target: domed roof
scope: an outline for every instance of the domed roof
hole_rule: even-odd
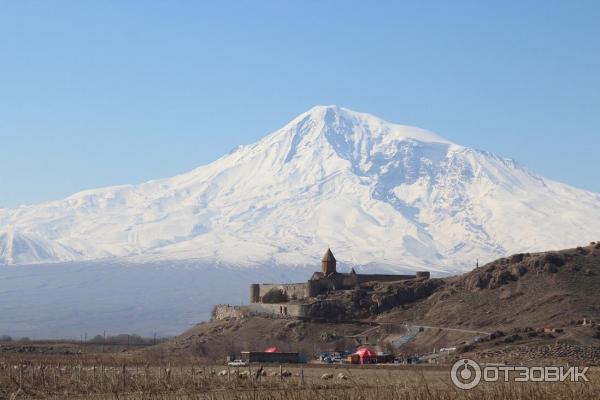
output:
[[[333,254],[329,248],[328,248],[324,255],[322,259],[322,261],[331,261],[335,262],[336,260]]]

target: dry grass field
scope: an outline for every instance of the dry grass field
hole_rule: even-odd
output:
[[[497,384],[485,383],[467,392],[456,388],[451,383],[449,372],[451,367],[409,366],[375,367],[307,365],[264,366],[264,372],[256,377],[259,366],[254,365],[249,368],[228,368],[221,365],[204,365],[192,363],[183,363],[159,365],[142,364],[140,360],[114,358],[97,358],[98,364],[91,363],[87,360],[63,359],[54,357],[18,358],[14,357],[0,361],[0,399],[158,399],[257,400],[268,399],[305,400],[328,399],[351,400],[385,400],[484,399],[491,400],[522,399],[526,400],[567,399],[588,400],[597,399],[600,392],[600,371],[589,372],[590,383],[507,383]]]

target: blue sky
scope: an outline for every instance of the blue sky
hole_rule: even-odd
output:
[[[487,150],[516,160],[547,177],[599,192],[600,98],[600,1],[533,1],[511,2],[447,1],[434,2],[270,1],[57,1],[17,1],[0,3],[0,206],[8,207],[59,199],[80,190],[170,176],[212,161],[238,145],[255,141],[315,104],[334,104],[374,114],[391,121],[426,128],[460,144]]]

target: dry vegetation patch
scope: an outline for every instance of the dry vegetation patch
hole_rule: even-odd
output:
[[[491,400],[518,399],[536,400],[549,399],[576,399],[587,400],[596,399],[600,389],[600,377],[597,371],[590,373],[591,383],[571,383],[483,384],[470,391],[463,391],[454,387],[450,381],[449,368],[415,367],[387,368],[355,368],[312,366],[267,366],[236,369],[213,365],[133,365],[111,366],[99,365],[85,366],[72,363],[65,365],[24,363],[15,364],[0,364],[0,398],[5,399],[177,399],[229,399],[252,400],[271,399],[312,400],[321,398],[347,400],[353,399],[372,400],[487,399]]]

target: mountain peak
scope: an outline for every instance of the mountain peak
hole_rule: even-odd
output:
[[[367,135],[371,139],[379,138],[383,141],[403,140],[410,139],[422,142],[442,143],[452,145],[452,142],[432,132],[411,126],[392,123],[368,113],[359,112],[343,107],[336,105],[317,105],[299,115],[287,124],[285,128],[299,127],[303,130],[305,124],[310,123],[315,128],[320,128],[326,131],[343,131],[347,140],[351,136],[357,139],[357,133],[361,136]]]
[[[566,247],[593,239],[594,232],[600,232],[600,204],[598,195],[547,180],[489,153],[464,148],[422,129],[388,122],[372,115],[333,105],[312,107],[280,129],[256,143],[246,146],[210,164],[181,175],[145,183],[86,191],[60,201],[13,210],[0,210],[0,264],[99,259],[105,257],[129,257],[142,260],[189,259],[232,265],[311,265],[326,246],[336,249],[336,256],[342,264],[389,266],[394,269],[412,267],[446,270],[468,269],[475,258],[491,259],[507,253],[526,252],[556,247]],[[569,222],[562,218],[566,208],[569,212]]]

